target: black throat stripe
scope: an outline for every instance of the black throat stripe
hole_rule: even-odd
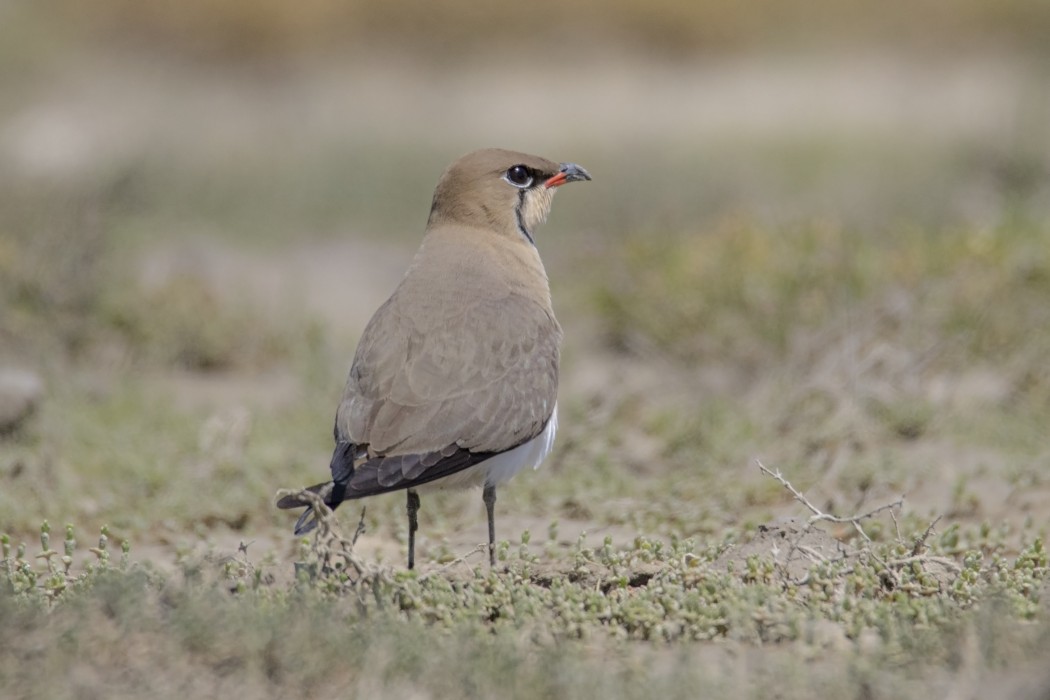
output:
[[[532,237],[526,228],[523,221],[522,208],[524,207],[525,201],[526,190],[523,189],[519,191],[519,202],[515,209],[515,214],[519,231],[531,244],[535,246],[535,243]]]

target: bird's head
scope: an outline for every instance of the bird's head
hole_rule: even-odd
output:
[[[484,149],[465,155],[448,167],[441,177],[435,190],[428,226],[455,224],[489,228],[500,233],[532,243],[534,229],[546,220],[554,193],[558,187],[569,182],[592,179],[585,169],[573,163],[557,163],[535,156],[499,149]]]

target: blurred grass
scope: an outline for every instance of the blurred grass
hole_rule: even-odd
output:
[[[1050,232],[1042,221],[1017,220],[985,229],[933,231],[904,226],[871,235],[843,229],[835,224],[818,224],[780,231],[731,221],[708,233],[675,237],[638,235],[625,242],[607,284],[597,293],[596,304],[611,341],[620,347],[651,347],[689,363],[731,358],[753,369],[798,350],[799,344],[825,330],[848,332],[850,325],[865,325],[902,305],[908,310],[907,327],[897,329],[890,339],[928,367],[924,354],[935,350],[939,365],[955,370],[976,362],[1007,366],[1014,360],[1041,357],[1050,347],[1050,312],[1042,302],[1050,292]]]
[[[960,0],[947,4],[932,0],[882,3],[877,8],[837,3],[830,0],[791,0],[761,7],[721,0],[693,3],[680,0],[662,0],[642,6],[628,1],[559,3],[554,0],[539,0],[526,4],[500,4],[481,7],[463,0],[436,5],[418,0],[391,5],[314,0],[290,6],[277,0],[223,2],[220,6],[204,1],[144,3],[108,0],[87,6],[70,0],[50,7],[53,17],[105,41],[121,41],[203,57],[254,57],[323,52],[341,48],[394,46],[445,62],[487,47],[499,46],[508,51],[527,52],[530,45],[566,58],[603,43],[668,56],[697,51],[741,50],[762,46],[817,44],[836,47],[874,42],[909,45],[916,48],[962,50],[976,44],[1045,50],[1045,38],[1050,34],[1050,10],[1040,0]]]
[[[734,221],[708,232],[673,237],[635,236],[623,241],[592,297],[606,341],[638,362],[662,363],[681,385],[665,401],[642,400],[638,418],[613,424],[647,426],[610,438],[609,456],[620,464],[632,464],[615,446],[654,435],[660,450],[647,458],[668,470],[648,498],[666,504],[660,490],[689,494],[691,508],[709,509],[706,527],[692,518],[690,527],[717,528],[743,509],[773,505],[778,497],[738,481],[745,463],[762,454],[837,500],[865,499],[870,488],[880,493],[924,493],[938,478],[923,465],[942,460],[955,475],[993,484],[1004,469],[1039,470],[1048,456],[1036,426],[1050,422],[1050,318],[1045,300],[1050,297],[1050,228],[1022,216],[989,228],[933,231],[908,227],[866,234],[823,223],[778,231]],[[986,457],[991,466],[946,464],[971,449],[995,451]],[[702,476],[720,495],[713,500],[680,480],[681,473]],[[979,512],[984,499],[976,498],[977,510],[961,504],[941,506],[961,512]],[[931,445],[933,458],[912,445]],[[643,458],[626,472],[646,468]]]
[[[39,181],[9,178],[0,199],[0,312],[5,321],[0,331],[0,351],[12,356],[33,356],[46,361],[64,357],[75,362],[100,361],[109,366],[160,365],[202,370],[260,367],[290,358],[292,338],[308,328],[308,319],[279,328],[264,319],[262,310],[247,303],[220,301],[210,282],[191,270],[151,284],[142,279],[135,268],[140,238],[126,230],[135,215],[125,181],[101,175],[93,184],[56,185]]]

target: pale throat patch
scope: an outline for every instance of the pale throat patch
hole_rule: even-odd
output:
[[[532,234],[537,227],[545,222],[550,210],[553,197],[555,193],[555,188],[547,188],[541,185],[525,192],[524,200],[521,205],[521,218],[527,231]]]

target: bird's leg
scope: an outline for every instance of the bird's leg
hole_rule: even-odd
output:
[[[496,565],[495,542],[494,505],[496,501],[496,489],[494,485],[485,484],[483,492],[483,501],[486,507],[488,524],[488,532],[489,552],[490,566],[494,567]]]
[[[414,569],[414,556],[415,534],[418,528],[418,523],[417,514],[420,507],[420,499],[417,493],[411,489],[407,489],[407,509],[409,524],[408,547],[408,569]]]

